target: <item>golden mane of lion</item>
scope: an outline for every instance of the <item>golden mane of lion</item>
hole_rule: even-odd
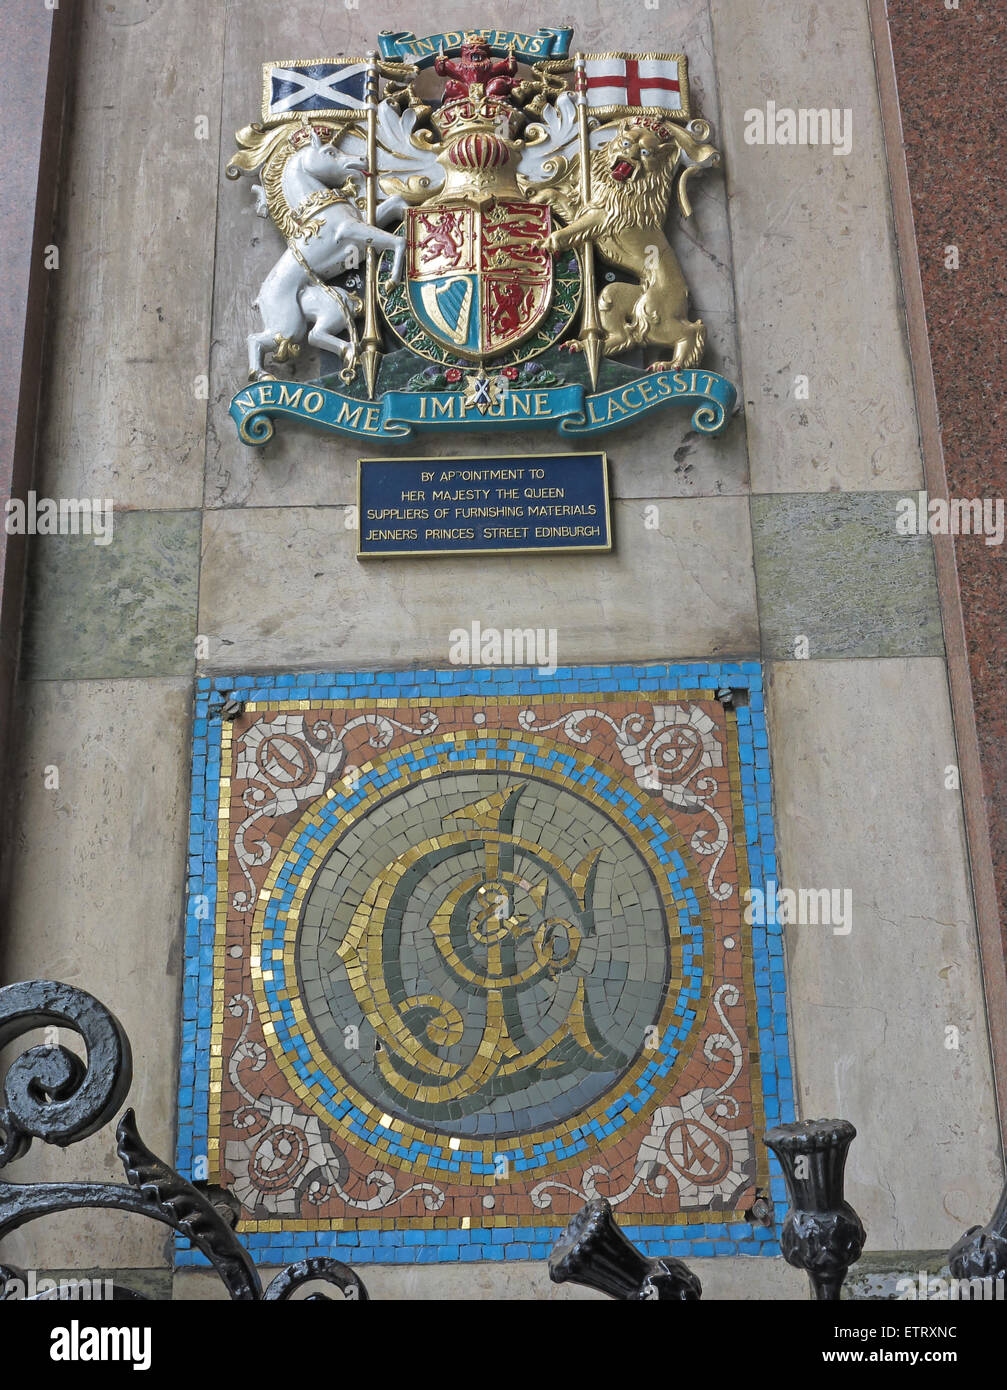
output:
[[[613,173],[613,154],[611,146],[606,145],[592,153],[591,197],[587,207],[599,208],[605,217],[595,235],[603,235],[630,227],[662,227],[666,219],[679,147],[672,140],[659,145],[651,159],[651,167],[642,169],[636,177],[626,182],[617,181]]]

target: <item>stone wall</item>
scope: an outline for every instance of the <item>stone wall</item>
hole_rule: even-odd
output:
[[[443,664],[451,629],[470,624],[557,628],[562,663],[763,659],[782,883],[852,889],[855,921],[848,937],[810,926],[788,929],[788,982],[798,1114],[841,1114],[857,1124],[847,1191],[878,1251],[940,1250],[990,1210],[1003,1178],[961,804],[944,773],[957,760],[930,539],[895,536],[895,501],[924,485],[868,19],[860,4],[683,0],[612,10],[588,0],[565,6],[584,48],[686,51],[696,108],[712,122],[725,167],[695,184],[695,223],[674,235],[696,307],[710,328],[709,365],[740,383],[743,409],[721,440],[696,439],[682,415],[610,437],[617,549],[608,556],[358,563],[345,509],[353,502],[358,445],[287,429],[260,451],[239,444],[226,407],[243,377],[251,298],[279,248],[269,225],[254,217],[247,188],[224,180],[234,130],[256,116],[260,62],[285,55],[367,51],[376,25],[428,32],[423,7],[395,2],[379,15],[293,0],[282,10],[251,0],[221,6],[124,0],[84,5],[37,489],[41,495],[115,499],[115,542],[103,550],[81,536],[35,544],[24,647],[4,979],[50,976],[82,985],[113,1006],[132,1037],[136,1062],[133,1100],[151,1146],[168,1154],[174,1143],[193,686],[197,674]],[[170,1258],[161,1228],[92,1213],[30,1227],[8,1241],[11,1261],[49,1267],[160,1267]],[[852,109],[854,151],[745,144],[745,111],[767,102]],[[712,1293],[798,1296],[803,1283],[775,1261],[772,1279],[739,1256],[702,1271]],[[30,1156],[20,1174],[115,1173],[108,1143],[101,1135],[67,1154]],[[375,1291],[404,1287],[412,1297],[452,1291],[454,1272],[374,1273]],[[479,1266],[484,1293],[532,1294],[531,1266]],[[437,24],[465,26],[488,18],[470,4],[444,0]],[[535,29],[544,14],[524,0],[507,8],[511,26]],[[443,453],[478,452],[479,441],[453,434]],[[191,1293],[205,1276],[185,1273],[175,1283]],[[59,789],[45,787],[44,769],[59,768]],[[517,438],[497,440],[503,453],[528,447]],[[808,399],[795,398],[796,377],[808,377]]]

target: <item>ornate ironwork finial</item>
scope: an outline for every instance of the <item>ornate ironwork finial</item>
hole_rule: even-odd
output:
[[[994,1212],[985,1226],[973,1226],[958,1240],[949,1253],[948,1262],[951,1275],[959,1280],[990,1279],[1007,1280],[1007,1184],[1005,1184]]]
[[[682,1261],[672,1257],[647,1257],[638,1250],[619,1227],[607,1199],[598,1199],[587,1203],[573,1218],[549,1257],[549,1276],[554,1283],[573,1282],[595,1289],[614,1299],[626,1301],[658,1300],[677,1301],[699,1301],[702,1291],[700,1280]]]
[[[846,1120],[826,1119],[804,1121],[773,1127],[763,1138],[782,1166],[791,1204],[780,1235],[781,1252],[787,1262],[808,1272],[816,1300],[837,1301],[847,1270],[860,1256],[866,1237],[860,1218],[844,1198],[844,1171],[848,1148],[856,1134],[856,1128]]]

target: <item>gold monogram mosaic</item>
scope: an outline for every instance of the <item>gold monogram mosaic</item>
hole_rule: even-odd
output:
[[[195,1007],[191,1113],[183,1106],[183,1143],[200,1148],[200,1035],[207,1021],[205,1137],[210,1173],[241,1201],[242,1231],[264,1260],[339,1245],[353,1259],[535,1258],[587,1197],[607,1196],[628,1228],[691,1236],[693,1250],[761,1250],[760,1228],[745,1217],[769,1184],[753,1136],[781,1114],[789,1086],[779,945],[743,920],[747,888],[773,866],[761,681],[751,668],[614,668],[641,674],[605,679],[600,668],[517,682],[509,670],[303,678],[304,686],[247,682],[239,717],[215,720],[207,693],[206,758],[198,764],[203,816],[213,829],[214,917],[198,938],[208,942],[209,1009]]]

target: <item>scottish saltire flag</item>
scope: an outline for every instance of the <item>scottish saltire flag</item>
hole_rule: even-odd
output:
[[[268,123],[307,115],[349,118],[362,114],[365,109],[365,98],[367,63],[363,58],[345,58],[331,61],[313,60],[266,63],[263,67],[263,120]]]
[[[585,54],[585,69],[588,92],[588,106],[600,117],[613,117],[639,113],[657,116],[688,118],[688,89],[686,59],[682,54],[648,54],[606,53],[602,54]]]

